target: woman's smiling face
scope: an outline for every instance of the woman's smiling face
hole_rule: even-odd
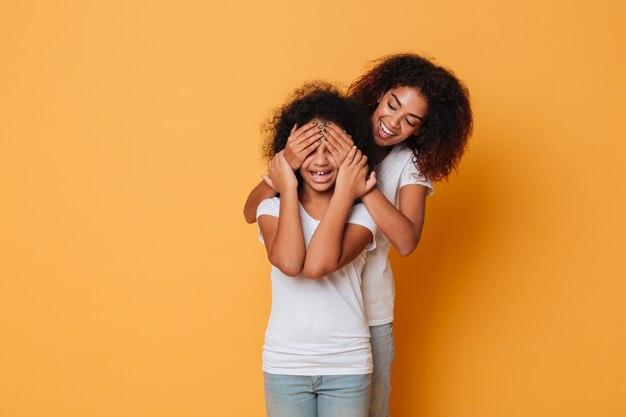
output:
[[[382,95],[379,101],[376,109],[372,115],[372,127],[375,141],[378,146],[391,146],[403,141],[420,130],[422,121],[426,115],[428,105],[426,100],[417,87],[400,86],[389,90]]]

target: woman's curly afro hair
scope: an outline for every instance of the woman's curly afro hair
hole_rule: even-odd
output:
[[[265,157],[269,159],[285,148],[289,136],[294,125],[302,126],[311,120],[317,118],[334,122],[352,136],[353,143],[371,160],[375,149],[371,128],[370,118],[360,103],[345,96],[333,85],[322,81],[308,82],[293,92],[289,97],[285,104],[276,108],[263,128],[265,135],[267,139],[264,150]]]
[[[390,89],[403,86],[417,87],[427,101],[427,113],[418,132],[404,141],[412,149],[414,156],[413,161],[421,172],[433,181],[444,179],[456,168],[467,146],[468,139],[471,134],[473,122],[468,90],[462,82],[450,71],[418,55],[412,54],[400,54],[381,58],[374,62],[374,67],[352,83],[348,91],[348,95],[363,105],[371,116],[377,108],[380,97]]]

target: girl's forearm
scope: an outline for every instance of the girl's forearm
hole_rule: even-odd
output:
[[[361,198],[366,207],[376,224],[402,256],[407,256],[415,250],[420,239],[423,222],[423,212],[418,214],[415,223],[394,206],[382,193],[378,188],[374,188],[373,190]]]
[[[244,206],[244,215],[246,222],[251,224],[256,222],[256,212],[259,205],[264,199],[270,198],[275,196],[276,192],[262,180],[251,192],[248,197]]]
[[[284,273],[289,276],[297,276],[302,272],[306,251],[300,218],[299,200],[298,199],[297,190],[294,190],[281,194],[278,224],[275,237],[270,252],[268,255],[271,263],[277,267]]]
[[[331,200],[312,238],[306,253],[303,272],[306,277],[313,278],[320,278],[330,273],[335,271],[341,267],[343,250],[343,238],[346,225],[346,221],[353,202],[352,198],[348,195],[336,191]]]

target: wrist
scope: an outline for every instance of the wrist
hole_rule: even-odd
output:
[[[285,189],[280,191],[279,192],[281,196],[298,198],[298,195],[297,184],[294,186],[285,187]]]
[[[337,201],[344,202],[352,204],[352,203],[357,197],[350,191],[352,190],[340,189],[335,189],[332,199]]]
[[[301,164],[296,160],[293,160],[286,158],[286,160],[288,164],[293,171],[295,171],[299,170]]]
[[[360,198],[364,204],[368,204],[372,199],[376,198],[375,196],[378,191],[379,193],[379,189],[375,186],[373,188],[360,197]]]

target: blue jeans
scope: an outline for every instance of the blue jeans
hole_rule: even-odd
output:
[[[369,417],[389,417],[389,403],[391,384],[391,369],[393,362],[395,349],[392,323],[370,327],[371,342],[374,370],[372,376],[372,394],[370,408]]]
[[[367,417],[370,401],[371,374],[361,375],[304,376],[281,375],[264,373],[266,411],[269,417]]]

